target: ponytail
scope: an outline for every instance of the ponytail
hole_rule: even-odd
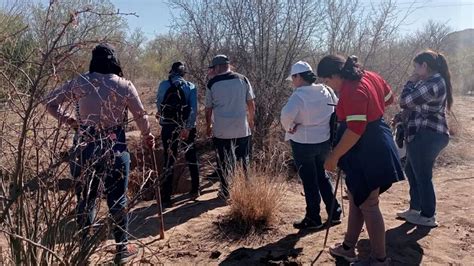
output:
[[[317,76],[311,71],[305,71],[307,72],[298,73],[302,78],[304,81],[310,84],[314,83],[317,79]]]
[[[446,84],[446,90],[447,104],[448,110],[452,110],[451,109],[453,103],[452,88],[451,80],[451,76],[447,62],[446,58],[440,52],[437,57],[438,66],[438,70],[441,75],[444,79]]]

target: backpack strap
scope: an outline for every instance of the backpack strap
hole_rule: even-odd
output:
[[[337,97],[334,92],[331,88],[323,84],[324,88],[329,92],[332,100],[332,103],[328,103],[328,105],[334,106],[334,110],[330,117],[329,125],[330,129],[330,137],[329,139],[331,148],[335,147],[336,136],[338,125],[337,117],[336,113]]]
[[[182,94],[185,99],[184,92],[182,90],[181,86],[182,86],[181,82],[178,86],[173,83],[171,79],[168,79],[168,81],[170,85],[166,92],[165,91],[165,95],[167,95],[168,91],[173,88],[175,88],[176,89],[178,94],[180,95]],[[183,93],[181,93],[182,91]]]
[[[181,102],[182,108],[181,112],[182,110],[181,116],[182,114],[183,123],[185,123],[189,117],[190,113],[190,106],[188,103],[188,98],[187,98],[183,88],[182,87],[184,83],[185,82],[180,82],[178,86],[177,86],[170,81],[171,85],[172,86],[176,87],[178,95],[182,96]]]
[[[334,91],[329,87],[327,85],[323,85],[324,87],[330,94],[332,101],[331,105],[336,106],[337,104],[337,96],[336,96]]]

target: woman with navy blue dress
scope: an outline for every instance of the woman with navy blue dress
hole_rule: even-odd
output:
[[[322,82],[334,89],[339,95],[339,101],[336,108],[336,112],[340,125],[338,129],[337,144],[326,160],[324,166],[327,171],[334,171],[338,167],[345,172],[350,204],[347,231],[343,242],[330,248],[330,253],[334,256],[341,257],[351,262],[359,261],[354,250],[362,228],[365,222],[372,250],[370,258],[366,261],[360,261],[354,264],[369,265],[388,265],[390,260],[386,257],[385,244],[385,230],[384,221],[379,206],[379,195],[388,189],[394,183],[404,178],[398,154],[389,126],[384,122],[383,117],[385,107],[393,102],[393,96],[390,88],[386,81],[376,73],[363,70],[355,57],[344,58],[336,55],[330,55],[323,58],[318,65],[317,73]]]

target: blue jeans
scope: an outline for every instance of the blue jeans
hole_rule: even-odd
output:
[[[113,232],[116,243],[123,245],[128,242],[127,232],[128,228],[127,197],[128,178],[130,169],[130,154],[126,151],[119,154],[114,154],[111,150],[107,151],[102,147],[93,143],[89,143],[81,154],[81,175],[76,186],[76,194],[78,198],[77,213],[79,226],[86,227],[94,223],[96,211],[96,200],[99,195],[99,191],[100,183],[103,182],[107,199],[107,203],[111,217],[115,225]],[[87,229],[83,237],[87,239]]]
[[[292,141],[290,141],[292,149],[294,160],[298,170],[299,175],[302,181],[305,195],[306,205],[306,217],[318,223],[321,223],[320,210],[320,203],[322,198],[326,206],[326,210],[329,216],[334,195],[334,190],[329,178],[324,169],[324,162],[330,150],[330,142],[328,141],[317,144],[303,144]],[[340,205],[336,199],[332,219],[340,219],[341,210]]]
[[[408,179],[410,187],[410,208],[416,210],[421,211],[421,215],[425,217],[431,217],[435,215],[436,205],[436,198],[432,180],[433,174],[433,168],[435,161],[439,154],[447,145],[449,141],[449,136],[445,134],[435,132],[435,131],[427,129],[420,129],[413,140],[407,143],[407,159],[405,167],[405,173]]]

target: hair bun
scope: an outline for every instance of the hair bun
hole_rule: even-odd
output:
[[[360,65],[357,63],[358,59],[356,55],[350,55],[346,60],[341,71],[342,77],[349,80],[359,80],[362,78],[363,72]]]
[[[352,67],[357,66],[358,61],[358,57],[354,55],[352,55],[347,58],[346,63],[349,66],[347,67]]]

